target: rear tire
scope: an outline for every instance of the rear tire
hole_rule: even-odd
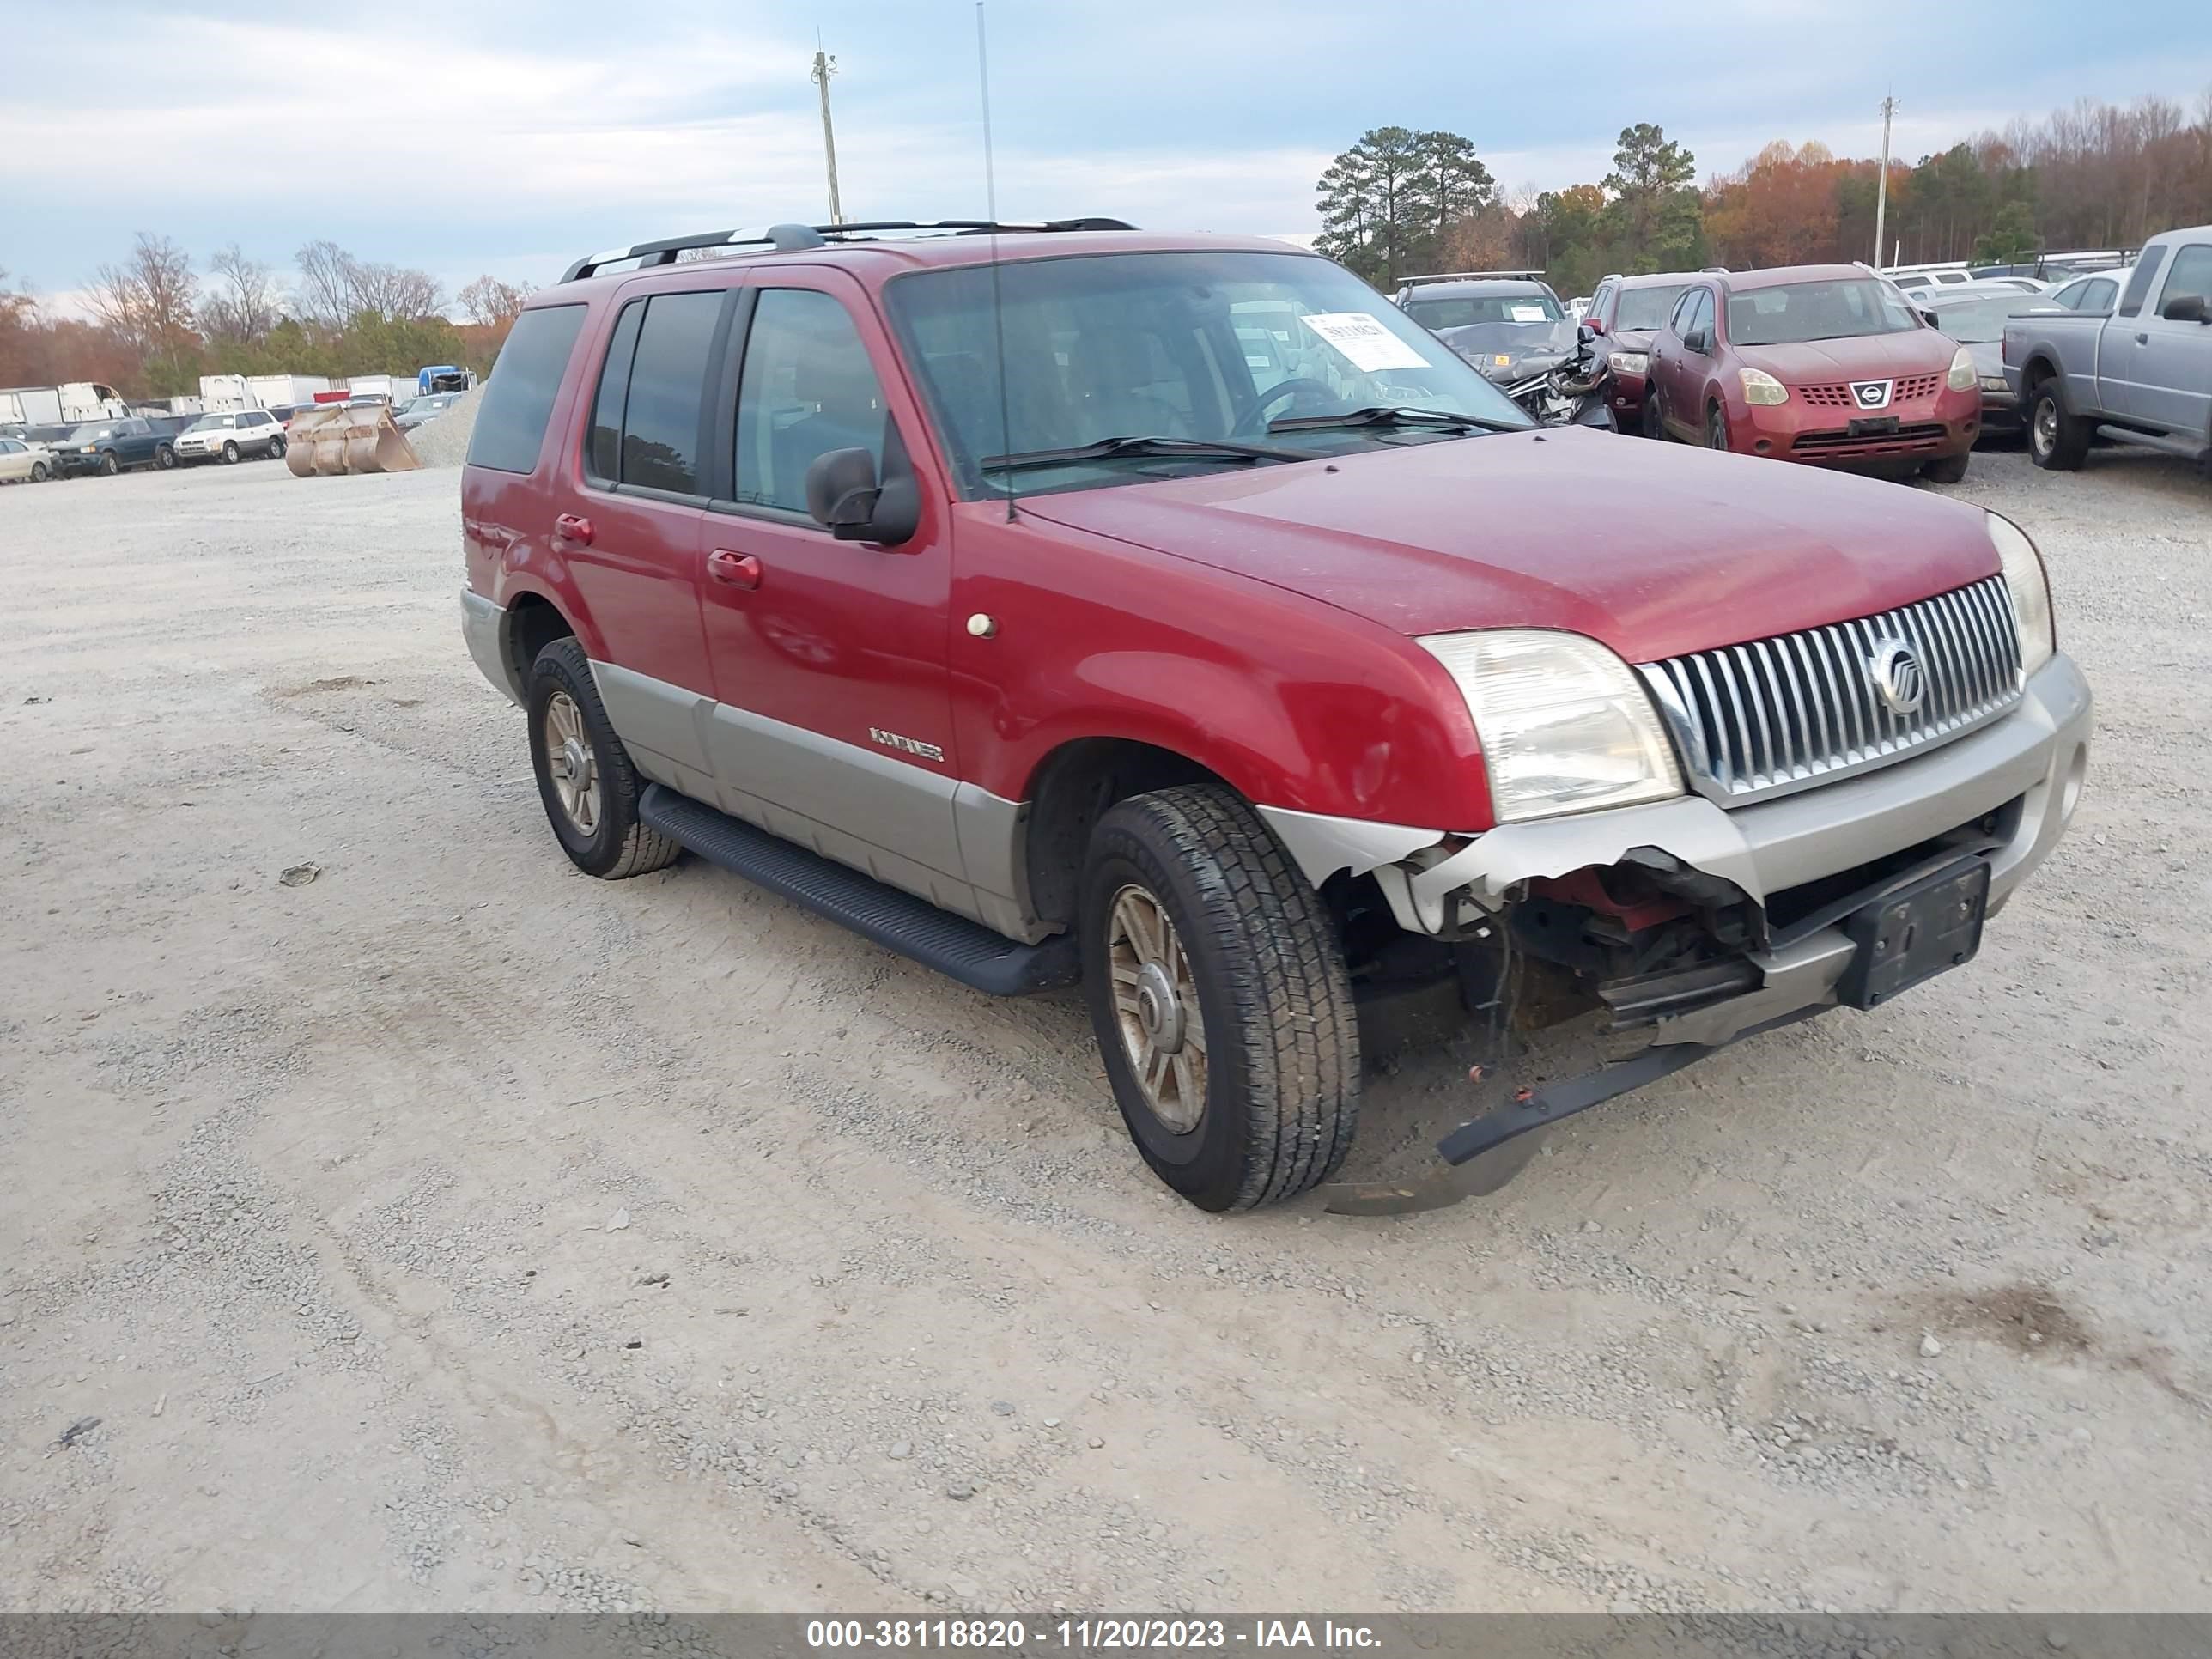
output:
[[[155,465],[158,470],[170,470],[177,466],[177,459],[171,447],[164,445],[157,448],[155,454]]]
[[[2065,410],[2052,378],[2039,382],[2032,396],[2027,426],[2030,459],[2039,469],[2062,471],[2077,470],[2083,465],[2092,436],[2090,428]]]
[[[47,466],[42,462],[33,462],[29,477],[33,483],[46,482],[49,475]]]
[[[1334,922],[1319,897],[1249,805],[1220,785],[1184,785],[1125,799],[1103,815],[1091,837],[1083,881],[1079,921],[1085,994],[1104,1065],[1132,1139],[1158,1177],[1197,1207],[1214,1212],[1243,1210],[1296,1196],[1335,1173],[1352,1139],[1359,1103],[1359,1039],[1348,976]]]
[[[281,459],[286,453],[286,438],[281,434],[271,439],[267,453],[270,459]]]
[[[1954,484],[1962,482],[1967,475],[1971,459],[1971,451],[1954,456],[1940,458],[1925,464],[1922,469],[1922,476],[1930,482],[1942,484]]]
[[[585,874],[617,880],[662,868],[673,862],[682,850],[677,842],[642,825],[636,811],[643,785],[604,710],[584,648],[571,636],[550,642],[539,653],[531,669],[526,698],[532,758],[544,809],[562,849]]]

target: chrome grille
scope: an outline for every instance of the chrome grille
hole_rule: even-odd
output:
[[[1880,615],[1647,664],[1639,669],[1674,735],[1694,788],[1726,806],[1769,798],[1889,763],[1954,738],[2007,711],[2021,695],[2017,627],[2008,589],[2000,576]],[[1918,660],[1924,692],[1917,708],[1899,713],[1878,687],[1875,664],[1883,646],[1902,641]]]

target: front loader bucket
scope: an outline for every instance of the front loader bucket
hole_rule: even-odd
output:
[[[416,469],[420,464],[406,439],[393,422],[387,406],[379,402],[354,404],[331,404],[301,410],[292,417],[286,432],[286,462],[291,472],[299,477],[399,471]]]

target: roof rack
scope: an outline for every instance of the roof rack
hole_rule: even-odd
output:
[[[933,222],[888,221],[820,225],[780,223],[761,229],[734,229],[669,238],[589,255],[569,267],[560,281],[566,283],[591,276],[607,266],[634,259],[639,270],[673,264],[680,253],[696,250],[765,246],[781,252],[824,247],[834,242],[876,240],[885,232],[916,232],[970,235],[998,234],[1134,230],[1134,225],[1110,217],[1082,217],[1031,222],[951,220]]]
[[[1540,270],[1499,270],[1442,272],[1405,276],[1401,280],[1401,286],[1410,287],[1424,283],[1465,280],[1542,280],[1545,273]]]

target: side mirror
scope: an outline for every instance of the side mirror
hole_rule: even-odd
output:
[[[2167,320],[2203,324],[2212,321],[2212,314],[2208,314],[2207,304],[2203,296],[2193,295],[2182,295],[2167,302],[2161,314]]]
[[[1710,355],[1711,342],[1709,331],[1702,328],[1693,330],[1681,337],[1685,349],[1698,355]]]
[[[879,483],[873,456],[866,448],[854,447],[825,452],[809,465],[804,481],[809,514],[836,538],[894,545],[912,538],[919,523],[919,498],[902,455],[886,454],[888,481]]]
[[[1577,338],[1582,344],[1589,344],[1596,339],[1602,332],[1602,328],[1595,324],[1586,321],[1577,326]]]
[[[1937,313],[1931,309],[1916,307],[1916,313],[1927,326],[1932,329],[1940,328],[1940,319]]]

